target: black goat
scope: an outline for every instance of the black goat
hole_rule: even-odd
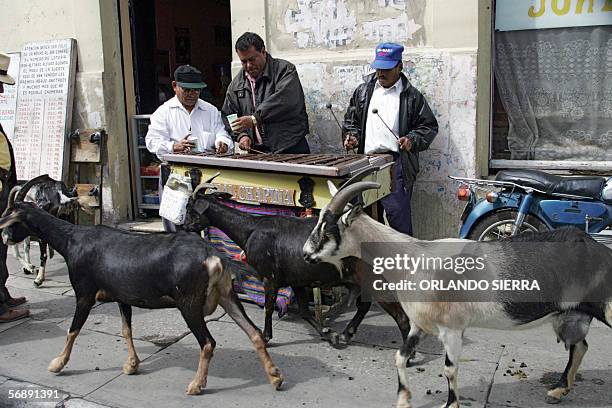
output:
[[[23,185],[15,197],[15,200],[21,202],[25,201],[34,203],[38,207],[59,218],[70,221],[75,210],[79,208],[78,198],[75,191],[69,191],[64,183],[53,179],[47,175],[41,175],[29,181]],[[21,262],[25,274],[37,273],[33,284],[38,287],[44,282],[46,269],[47,255],[47,248],[49,251],[49,258],[53,258],[53,248],[44,241],[39,239],[40,257],[40,266],[37,268],[30,263],[30,243],[31,237],[23,231],[13,236],[4,230],[2,237],[5,243],[13,246],[16,258]],[[17,245],[22,242],[24,243],[24,258],[22,258]],[[9,208],[14,204],[8,203]]]
[[[50,363],[48,369],[52,372],[60,372],[68,362],[74,342],[96,301],[118,302],[123,324],[123,333],[128,346],[128,358],[123,367],[124,374],[132,374],[137,371],[139,360],[133,345],[131,327],[131,306],[154,309],[161,308],[178,308],[190,329],[197,339],[201,348],[197,373],[187,389],[187,394],[199,394],[206,384],[209,363],[216,343],[207,328],[204,319],[205,315],[211,314],[219,304],[249,337],[253,343],[264,366],[269,382],[278,389],[283,380],[279,370],[269,356],[261,333],[249,319],[232,288],[231,276],[237,265],[235,261],[223,259],[222,255],[196,234],[184,232],[175,233],[141,234],[127,232],[103,226],[78,226],[59,219],[29,203],[15,202],[0,221],[0,227],[12,231],[18,226],[25,227],[29,232],[47,242],[63,256],[68,267],[70,280],[76,295],[76,307],[63,352]]]
[[[322,327],[309,311],[307,288],[315,286],[325,287],[345,285],[357,292],[368,272],[360,270],[361,260],[349,260],[335,265],[328,263],[315,265],[305,262],[302,255],[302,246],[317,223],[316,217],[303,218],[287,216],[255,216],[226,206],[219,200],[231,198],[230,194],[217,192],[206,194],[206,189],[198,188],[188,203],[186,219],[183,228],[189,231],[200,231],[211,225],[217,227],[227,234],[245,252],[248,264],[257,270],[264,284],[265,294],[265,315],[264,338],[267,343],[272,337],[272,315],[279,287],[289,286],[293,288],[298,305],[300,316],[333,345],[337,346],[340,342],[347,344],[355,334],[359,325],[371,307],[371,302],[361,301],[361,296],[357,300],[357,312],[340,336],[336,333]],[[382,308],[395,319],[404,340],[410,329],[410,324],[406,315],[397,303],[387,303],[379,302]]]

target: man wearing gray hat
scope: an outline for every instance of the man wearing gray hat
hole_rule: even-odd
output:
[[[9,192],[17,184],[14,155],[11,144],[0,123],[0,213],[4,212],[7,205]],[[0,323],[15,321],[25,317],[29,316],[29,310],[11,310],[10,307],[17,306],[26,302],[25,297],[14,298],[10,295],[6,286],[6,282],[8,278],[8,270],[6,265],[7,253],[7,246],[2,242],[0,242]],[[10,57],[4,53],[0,53],[0,94],[4,93],[4,84],[10,85],[14,85],[15,81],[7,72],[10,62]]]

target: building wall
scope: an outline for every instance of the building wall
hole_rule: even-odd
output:
[[[353,90],[371,70],[368,65],[373,58],[374,48],[380,41],[392,41],[404,44],[404,71],[411,81],[427,98],[439,122],[440,131],[429,150],[421,154],[421,171],[413,197],[413,218],[416,236],[423,238],[456,236],[462,207],[455,197],[456,186],[449,182],[448,175],[463,175],[472,177],[476,175],[476,115],[478,36],[478,0],[256,0],[248,2],[232,2],[232,35],[234,40],[246,30],[254,31],[263,36],[271,55],[292,61],[297,66],[305,93],[311,131],[309,142],[314,152],[342,152],[340,131],[325,106],[331,102],[337,115],[343,116]],[[239,70],[239,63],[234,55],[233,72]]]
[[[0,26],[0,37],[3,41],[1,46],[4,52],[19,52],[25,42],[54,39],[73,38],[77,39],[77,69],[73,110],[72,129],[104,127],[108,134],[108,164],[105,168],[102,190],[103,216],[104,223],[115,223],[126,218],[130,211],[128,142],[125,120],[125,108],[121,68],[118,15],[115,1],[101,0],[28,0],[19,2],[7,0],[0,0],[3,22]]]

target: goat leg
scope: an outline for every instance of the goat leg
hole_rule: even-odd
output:
[[[247,335],[253,344],[263,365],[270,384],[274,386],[276,390],[279,390],[283,382],[283,378],[279,369],[274,363],[267,351],[265,342],[262,334],[248,317],[236,294],[232,290],[228,295],[221,297],[219,301],[221,306]]]
[[[338,347],[340,343],[338,333],[326,327],[323,327],[319,321],[314,318],[308,307],[308,295],[305,287],[293,287],[298,305],[299,312],[301,317],[316,330],[319,335],[327,341],[334,347]]]
[[[268,278],[264,278],[263,280],[265,295],[265,311],[264,330],[263,334],[266,345],[273,337],[272,324],[272,316],[275,308],[278,291],[278,287],[273,279]]]
[[[562,341],[569,350],[569,359],[558,382],[553,388],[549,390],[545,401],[550,404],[558,404],[563,396],[568,394],[572,388],[576,379],[576,373],[585,354],[589,347],[585,339],[588,333],[591,322],[593,318],[585,314],[575,311],[563,313],[555,317],[552,325],[558,340]]]
[[[73,345],[81,329],[88,317],[92,307],[95,303],[95,295],[84,297],[79,297],[77,294],[77,303],[73,319],[68,333],[66,342],[63,350],[58,357],[52,360],[48,367],[48,371],[57,373],[61,371],[69,361]]]
[[[47,248],[48,244],[41,240],[39,241],[40,255],[40,267],[38,271],[37,275],[34,281],[34,286],[40,287],[45,279],[46,268],[47,254]]]
[[[379,301],[378,303],[380,307],[394,319],[401,333],[402,338],[405,343],[411,328],[409,319],[402,307],[400,303],[396,302],[383,302]],[[416,354],[415,348],[408,357],[407,364],[414,359]]]
[[[361,296],[357,297],[357,310],[354,316],[351,321],[350,321],[341,335],[339,339],[342,344],[348,345],[354,336],[359,326],[370,309],[372,304],[371,302],[363,302]]]
[[[417,327],[413,326],[408,336],[396,354],[396,367],[398,375],[398,397],[396,407],[399,408],[411,408],[412,406],[410,402],[411,398],[411,393],[408,386],[408,379],[407,364],[410,356],[413,354],[422,334],[421,330]]]
[[[22,266],[24,274],[29,275],[36,271],[36,267],[29,262],[29,253],[28,251],[26,256],[25,246],[25,240],[23,244],[24,246],[24,255],[28,258],[27,262],[22,255],[19,249],[21,243],[17,243],[12,246],[14,257],[19,261]],[[27,237],[26,240],[30,240]]]
[[[198,367],[194,378],[189,384],[186,392],[190,395],[196,395],[200,394],[202,389],[206,387],[209,366],[216,344],[214,339],[208,330],[204,320],[204,301],[199,302],[194,300],[182,299],[181,304],[177,305],[181,313],[189,328],[196,338],[201,348]]]
[[[445,348],[446,354],[445,361],[444,374],[447,380],[448,386],[448,395],[447,402],[444,408],[459,408],[460,405],[457,382],[458,372],[458,366],[462,349],[462,342],[463,332],[460,330],[455,330],[444,327],[439,327],[439,338],[442,342]]]
[[[140,361],[138,357],[133,343],[131,322],[132,312],[131,306],[123,303],[118,303],[122,319],[122,334],[127,343],[128,351],[128,358],[124,364],[122,369],[124,374],[129,375],[135,374],[138,369]]]

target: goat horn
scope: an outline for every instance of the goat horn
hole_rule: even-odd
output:
[[[373,189],[377,189],[381,187],[380,183],[368,181],[364,182],[358,182],[351,185],[338,191],[336,195],[332,199],[328,205],[328,209],[332,214],[336,215],[340,215],[348,202],[354,197],[358,194],[366,190]]]
[[[55,180],[54,180],[46,174],[44,174],[36,177],[30,180],[24,185],[22,187],[18,194],[15,198],[16,201],[22,201],[24,200],[26,195],[31,187],[37,184],[49,181],[51,181],[55,182]]]
[[[208,179],[203,182],[202,184],[207,183],[212,183],[212,181],[222,173],[218,172],[212,176]]]
[[[201,183],[195,188],[195,189],[192,194],[192,197],[195,198],[198,192],[203,189],[214,188],[216,189],[216,186],[211,183],[205,182]]]
[[[362,179],[375,172],[379,170],[382,167],[378,166],[371,165],[366,167],[359,171],[344,183],[341,185],[340,190],[341,190],[357,182],[362,181]]]
[[[20,186],[14,186],[11,190],[9,194],[7,206],[5,210],[2,215],[2,217],[5,217],[12,208],[14,206],[15,196],[17,193],[21,188]]]

